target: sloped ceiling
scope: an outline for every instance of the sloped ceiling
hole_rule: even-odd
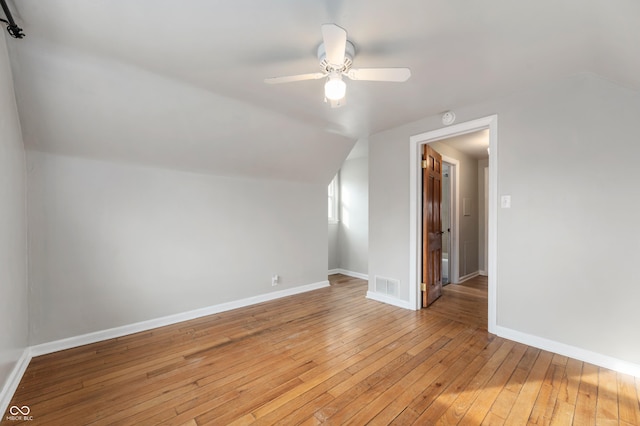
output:
[[[593,72],[636,90],[640,89],[640,55],[636,49],[640,35],[640,3],[633,0],[541,0],[535,1],[389,0],[185,0],[13,0],[11,7],[28,37],[22,40],[9,40],[16,92],[26,148],[55,153],[124,161],[225,175],[238,175],[328,183],[358,138],[424,117],[580,72]],[[321,40],[320,25],[329,21],[345,28],[356,47],[355,67],[410,67],[413,75],[406,84],[348,81],[346,107],[332,109],[323,102],[322,79],[275,86],[263,84],[263,78],[318,71],[316,50]]]

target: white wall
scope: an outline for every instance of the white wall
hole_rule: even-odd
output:
[[[323,282],[327,280],[326,185],[229,178],[67,157],[28,151],[29,218],[30,234],[30,281],[33,292],[31,303],[31,343],[36,344],[151,319],[298,286]],[[271,287],[271,276],[280,274],[280,286]]]
[[[340,265],[339,260],[338,235],[339,226],[339,222],[333,223],[328,223],[328,270],[331,271],[339,268]]]
[[[582,74],[501,99],[455,110],[459,123],[498,113],[498,195],[509,194],[512,198],[512,209],[498,209],[497,272],[497,322],[499,327],[565,344],[583,350],[640,365],[640,337],[638,330],[638,309],[640,273],[636,263],[640,255],[640,222],[637,218],[640,207],[640,169],[636,166],[640,155],[639,132],[640,94],[590,74]],[[399,278],[401,282],[400,297],[409,300],[409,137],[442,127],[439,116],[432,116],[370,137],[370,219],[369,274]]]
[[[10,374],[28,343],[27,262],[26,237],[26,205],[25,156],[16,104],[6,43],[16,41],[7,39],[4,27],[0,39],[0,391],[6,384]]]
[[[334,273],[340,267],[339,254],[339,248],[338,243],[340,223],[339,220],[328,222],[328,269],[330,273]],[[338,204],[337,219],[339,219],[340,188],[339,187],[340,177],[338,172],[335,177],[337,184],[335,189],[337,192],[337,197],[336,201]]]
[[[340,172],[340,219],[338,231],[338,252],[339,268],[347,271],[368,275],[368,157],[359,157],[359,158],[349,159],[344,162]]]

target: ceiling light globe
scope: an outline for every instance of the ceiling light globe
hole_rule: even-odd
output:
[[[331,78],[326,82],[324,87],[325,91],[325,97],[330,100],[338,100],[343,99],[346,93],[346,83],[339,77],[335,78]]]

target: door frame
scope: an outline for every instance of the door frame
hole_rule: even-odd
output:
[[[498,125],[497,114],[482,118],[457,124],[415,135],[410,137],[410,207],[409,211],[410,215],[409,230],[410,236],[409,305],[416,310],[420,310],[420,277],[421,241],[420,200],[422,188],[420,170],[420,154],[421,146],[428,143],[480,130],[489,129],[489,225],[488,234],[489,240],[488,255],[488,331],[495,334],[496,330],[497,292],[497,234],[498,144],[497,135]]]
[[[482,267],[482,272],[486,275],[488,275],[488,246],[489,210],[489,166],[483,168],[484,189],[483,196],[484,222],[483,244],[484,250],[484,261]]]

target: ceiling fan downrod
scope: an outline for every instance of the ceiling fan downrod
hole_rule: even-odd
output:
[[[0,0],[1,5],[7,20],[0,18],[0,21],[4,22],[8,24],[7,29],[8,33],[14,38],[20,39],[25,36],[22,29],[16,24],[5,0]]]

